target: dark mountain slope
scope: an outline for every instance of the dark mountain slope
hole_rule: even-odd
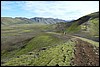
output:
[[[22,22],[20,23],[25,23],[20,21],[22,20],[27,21],[26,24],[27,22],[26,26],[25,24],[13,25],[11,25],[11,28],[10,28],[6,26],[1,26],[5,28],[3,28],[1,29],[2,35],[2,42],[4,41],[8,43],[2,45],[7,48],[5,49],[1,46],[3,50],[1,52],[1,58],[2,56],[1,65],[4,66],[99,66],[99,42],[96,42],[92,40],[86,39],[87,37],[91,39],[91,38],[96,39],[94,38],[99,37],[99,19],[98,12],[96,12],[82,17],[78,19],[68,23],[61,23],[45,25],[43,24],[43,26],[39,24],[30,24],[30,25],[28,24],[32,22],[29,22],[30,20],[26,18],[16,18],[16,20]],[[39,21],[43,21],[42,20],[40,17],[39,19],[33,18],[31,21],[38,21],[38,23],[42,23]],[[58,31],[65,33],[66,33],[66,35],[62,35],[64,34],[54,32],[53,30]],[[10,20],[8,18],[9,24],[11,20],[15,24],[15,22],[11,17]],[[47,23],[48,20],[47,19],[44,23]],[[78,36],[73,36],[73,35],[77,35]],[[53,29],[56,27],[57,29]],[[7,38],[8,40],[8,42],[7,42]],[[84,37],[86,38],[81,38]],[[41,20],[39,20],[40,18]],[[8,44],[9,42],[10,44]],[[57,27],[56,26],[57,24]],[[79,36],[81,37],[78,37]],[[11,40],[11,43],[10,42]],[[9,45],[11,46],[8,46]]]
[[[76,20],[74,20],[68,23],[60,23],[56,24],[56,27],[55,27],[58,33],[59,32],[63,32],[65,34],[66,33],[75,35],[88,38],[94,40],[99,41],[99,12],[96,12],[89,14],[82,17]]]

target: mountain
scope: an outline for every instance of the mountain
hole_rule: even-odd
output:
[[[36,17],[34,18],[29,19],[34,22],[43,23],[49,24],[53,24],[59,22],[67,22],[64,20],[59,19],[47,18]]]
[[[10,17],[1,17],[1,23],[2,25],[6,25],[19,24],[25,24],[38,23],[49,24],[53,24],[61,22],[67,22],[67,21],[60,19],[47,18],[37,17],[32,18],[28,19],[30,18],[17,17],[14,18]]]
[[[23,20],[18,18],[6,17],[1,17],[1,24],[3,25],[7,25],[20,24],[26,24],[30,22],[31,21],[26,20]]]
[[[37,17],[29,19],[27,18],[18,17],[14,18],[8,17],[2,18],[2,23],[0,24],[4,25],[9,24],[6,26],[2,26],[1,31],[1,66],[99,66],[99,12],[94,12],[96,13],[92,13],[79,18],[79,19],[68,22],[70,23],[65,23],[60,21],[60,23],[58,23],[59,19],[47,18],[43,18]],[[34,23],[46,23],[44,24],[32,24]],[[53,22],[55,19],[57,22],[55,25],[54,23],[56,22]],[[52,24],[51,21],[51,19],[52,20]],[[13,24],[15,25],[10,25]],[[49,25],[44,25],[47,24]]]
[[[69,33],[75,35],[88,38],[94,40],[99,41],[99,12],[95,12],[90,14],[89,14],[79,18],[79,19],[71,21],[70,23],[59,23],[55,24],[58,26],[56,26],[57,32]]]

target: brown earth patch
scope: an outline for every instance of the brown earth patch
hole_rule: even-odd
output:
[[[99,66],[99,48],[94,46],[91,44],[87,42],[83,41],[80,39],[76,39],[76,42],[75,49],[76,47],[75,52],[75,57],[72,62],[75,66]]]

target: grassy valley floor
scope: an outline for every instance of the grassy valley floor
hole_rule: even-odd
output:
[[[9,27],[2,27],[1,31],[2,39],[2,43],[1,60],[1,65],[4,66],[99,66],[99,42],[97,42],[84,38],[76,36],[74,36],[67,34],[66,35],[59,33],[52,32],[49,30],[53,29],[46,25],[25,25],[13,26],[13,25]],[[6,46],[8,47],[3,47]],[[10,40],[9,38],[10,36]]]

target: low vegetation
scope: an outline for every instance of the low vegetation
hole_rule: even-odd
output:
[[[30,55],[22,55],[17,58],[13,58],[9,61],[7,63],[3,64],[3,65],[7,66],[5,65],[10,66],[58,66],[56,65],[61,66],[70,66],[71,59],[74,57],[74,53],[73,48],[74,50],[74,45],[75,43],[70,41],[66,41],[68,42],[55,46],[54,46],[45,50],[41,50],[40,52],[32,52],[28,54],[32,54]]]
[[[82,17],[76,20],[66,23],[63,22],[54,24],[48,24],[25,22],[16,18],[16,20],[9,18],[5,20],[2,17],[1,35],[1,65],[4,66],[77,66],[81,65],[82,66],[86,65],[91,66],[98,66],[98,59],[97,61],[99,54],[99,19],[98,12],[96,12]],[[5,22],[5,24],[3,24],[3,22],[4,20]],[[11,20],[12,22],[12,23],[10,22]],[[92,59],[92,63],[91,61]],[[18,22],[20,23],[17,23]],[[93,62],[94,61],[96,62]]]

